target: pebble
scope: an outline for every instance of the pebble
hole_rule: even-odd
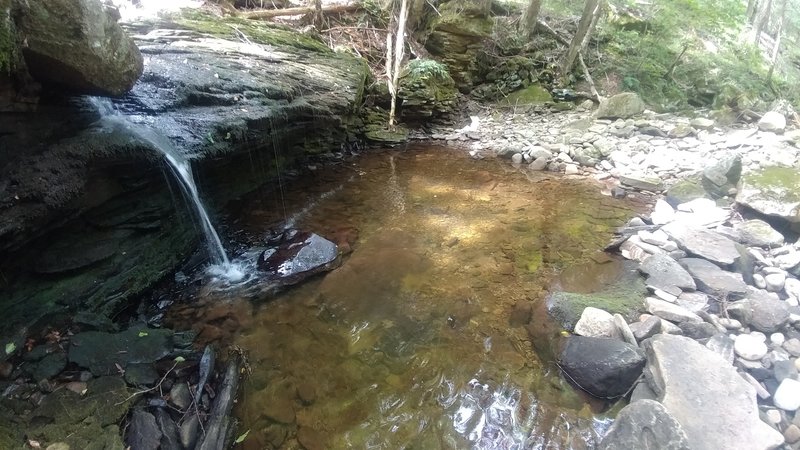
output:
[[[767,284],[764,276],[760,274],[754,274],[753,277],[753,283],[757,288],[761,289],[765,289],[767,286]]]
[[[782,346],[785,341],[785,336],[781,333],[772,333],[770,336],[770,342],[775,345],[778,346]]]
[[[735,319],[725,318],[721,318],[717,320],[721,325],[730,330],[738,330],[742,328],[742,326],[741,322]]]
[[[783,348],[791,355],[795,357],[800,357],[800,339],[796,338],[791,338],[783,343]]]
[[[785,378],[779,385],[774,395],[774,403],[776,407],[789,411],[794,411],[800,408],[800,381],[789,378]]]
[[[784,437],[787,443],[792,444],[796,443],[796,442],[800,441],[800,427],[794,424],[790,424],[784,431]]]
[[[764,277],[767,290],[771,292],[779,292],[783,290],[786,279],[786,274],[782,272],[776,273],[769,274]]]
[[[775,409],[770,409],[765,412],[766,419],[771,423],[775,425],[780,424],[782,420],[782,415],[780,411]]]
[[[756,337],[748,334],[743,334],[735,337],[734,350],[737,355],[746,360],[755,361],[759,360],[767,354],[768,349],[765,343]]]

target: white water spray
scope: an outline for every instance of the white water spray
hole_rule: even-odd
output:
[[[107,99],[93,97],[89,99],[101,115],[101,121],[122,127],[149,144],[162,154],[179,183],[185,195],[194,207],[202,227],[212,264],[208,271],[213,275],[224,278],[231,282],[237,282],[246,276],[240,266],[231,263],[225,251],[218,234],[212,224],[209,216],[199,196],[198,190],[193,178],[189,161],[178,151],[166,137],[145,126],[133,122],[114,108],[113,104]]]

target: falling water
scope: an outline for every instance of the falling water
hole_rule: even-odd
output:
[[[111,102],[107,99],[92,97],[89,102],[96,107],[101,116],[102,121],[120,126],[151,145],[162,154],[179,182],[185,195],[191,202],[199,218],[205,237],[212,264],[210,271],[213,275],[222,277],[232,282],[240,281],[244,276],[242,269],[237,265],[231,263],[222,245],[221,241],[199,196],[198,190],[193,178],[189,162],[172,144],[166,137],[142,125],[133,122],[116,110]]]

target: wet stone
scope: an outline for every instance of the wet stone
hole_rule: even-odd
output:
[[[192,401],[191,393],[189,392],[189,388],[185,382],[179,382],[174,384],[170,390],[169,394],[170,398],[170,402],[176,407],[181,410],[186,410],[190,405]]]
[[[125,371],[124,377],[127,383],[133,386],[151,386],[155,384],[159,377],[157,372],[152,364],[130,364]]]
[[[681,425],[659,401],[645,399],[632,402],[620,411],[611,427],[599,446],[603,450],[613,450],[652,449],[657,448],[673,450],[690,450],[689,441]]]
[[[661,319],[655,316],[652,316],[643,321],[631,323],[629,326],[634,336],[638,342],[640,342],[661,332],[662,324]]]
[[[69,350],[69,361],[91,370],[94,375],[106,375],[119,373],[118,365],[124,369],[131,363],[148,363],[156,361],[168,355],[172,350],[172,331],[164,329],[132,328],[120,333],[110,333],[91,331],[78,334],[72,337]]]
[[[59,374],[67,366],[67,358],[65,353],[61,352],[49,354],[38,361],[33,363],[30,363],[26,370],[32,377],[36,381],[38,381],[51,378]]]
[[[334,268],[338,259],[338,248],[334,243],[314,233],[295,230],[288,230],[272,239],[269,243],[276,246],[264,251],[259,258],[258,267],[283,284],[294,284],[312,275]]]
[[[127,444],[131,449],[152,450],[158,450],[162,436],[161,431],[156,423],[155,417],[151,414],[140,409],[135,409],[132,415],[125,440]]]

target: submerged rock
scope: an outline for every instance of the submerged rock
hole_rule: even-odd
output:
[[[124,369],[128,364],[137,363],[152,363],[168,355],[173,349],[172,339],[173,331],[166,329],[154,329],[135,327],[119,333],[110,333],[90,331],[77,334],[70,339],[69,361],[78,365],[90,369],[94,375],[109,375],[119,373],[120,368]]]

